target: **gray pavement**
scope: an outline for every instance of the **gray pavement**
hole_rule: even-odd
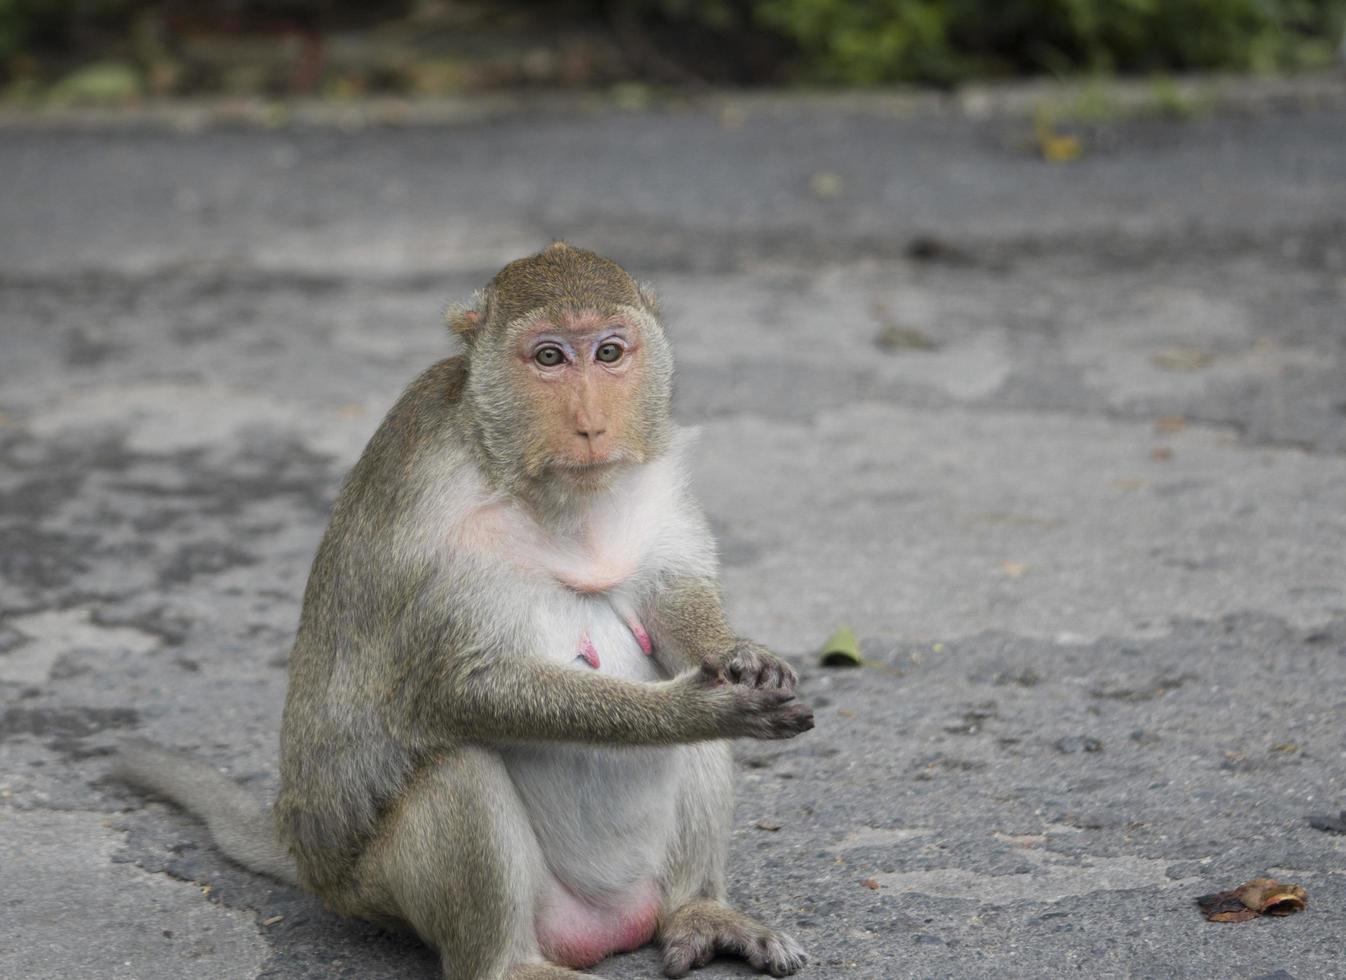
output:
[[[734,899],[795,933],[812,951],[811,977],[1346,977],[1346,838],[1309,827],[1307,816],[1346,808],[1346,109],[1334,106],[1094,123],[1082,159],[1062,167],[1036,158],[1025,118],[922,113],[906,118],[842,101],[778,99],[623,111],[520,111],[424,128],[3,127],[0,139],[0,976],[19,978],[431,978],[435,963],[415,942],[330,916],[308,897],[230,866],[191,819],[102,780],[108,746],[129,731],[198,752],[264,795],[272,792],[285,660],[305,577],[337,483],[403,384],[452,347],[438,317],[506,260],[560,236],[610,253],[660,288],[679,359],[678,415],[701,428],[695,481],[718,532],[734,621],[799,663],[819,727],[791,743],[743,743],[732,871]],[[1192,899],[1266,873],[1305,885],[1310,908],[1291,918],[1225,925],[1203,922]],[[811,652],[841,623],[860,634],[870,665],[844,672],[815,667]],[[649,950],[602,964],[605,978],[655,976]],[[748,974],[721,962],[706,977]]]

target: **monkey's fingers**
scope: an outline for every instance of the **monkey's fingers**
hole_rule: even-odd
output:
[[[794,701],[793,696],[789,696],[778,706],[768,710],[760,717],[753,733],[754,737],[772,740],[791,738],[815,728],[815,723],[813,709],[807,704]],[[771,691],[772,694],[785,695],[784,691]]]
[[[711,686],[732,683],[725,665],[715,660],[705,660],[700,665],[700,679]]]
[[[802,702],[788,704],[778,712],[775,723],[777,733],[774,737],[781,738],[789,738],[813,729],[815,725],[814,713],[812,707]]]
[[[731,680],[735,683],[757,688],[780,687],[779,683],[772,683],[772,665],[767,659],[751,651],[745,651],[733,657],[728,664],[727,672]]]
[[[797,687],[798,677],[796,672],[789,664],[778,658],[773,658],[771,679],[773,686],[792,691]]]
[[[795,696],[794,692],[776,688],[751,688],[743,686],[736,689],[737,698],[746,706],[748,711],[758,713],[773,711],[794,700]]]
[[[797,683],[797,674],[791,666],[765,648],[753,644],[739,647],[731,654],[726,670],[727,677],[734,683],[759,688],[787,688],[793,690]]]

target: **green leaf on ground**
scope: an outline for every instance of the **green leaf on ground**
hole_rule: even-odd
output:
[[[824,666],[843,667],[862,667],[864,662],[854,632],[848,627],[843,626],[837,629],[828,639],[821,649],[819,656],[819,663]]]

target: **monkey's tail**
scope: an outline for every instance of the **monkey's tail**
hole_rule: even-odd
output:
[[[139,739],[127,739],[113,758],[111,776],[116,780],[137,786],[163,796],[204,820],[217,847],[229,858],[240,865],[288,884],[299,884],[296,863],[277,839],[269,810],[239,785],[200,759]]]

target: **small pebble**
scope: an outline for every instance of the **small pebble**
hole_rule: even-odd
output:
[[[1055,741],[1054,746],[1058,751],[1068,754],[1074,754],[1082,752],[1096,753],[1102,751],[1103,743],[1098,739],[1087,736],[1067,736]]]

